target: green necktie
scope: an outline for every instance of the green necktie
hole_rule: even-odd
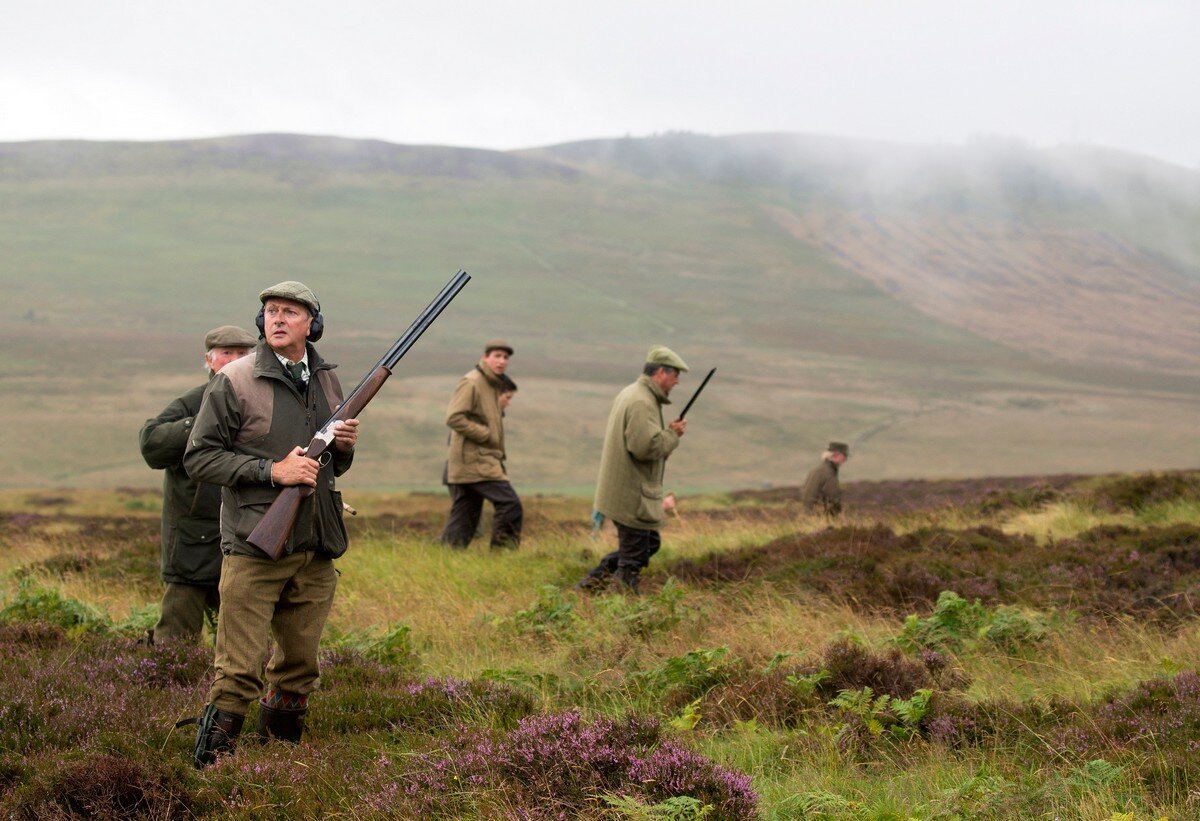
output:
[[[306,382],[303,378],[304,367],[303,363],[287,363],[285,367],[298,389],[303,392],[306,387]]]

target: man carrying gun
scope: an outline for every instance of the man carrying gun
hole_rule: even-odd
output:
[[[613,577],[628,592],[637,594],[640,573],[660,547],[660,533],[664,512],[663,478],[667,458],[678,446],[687,426],[686,420],[678,418],[664,425],[661,405],[670,404],[668,396],[688,367],[680,357],[668,348],[655,345],[647,354],[642,375],[618,394],[610,410],[600,464],[594,507],[598,514],[614,520],[618,534],[618,550],[604,556],[593,570],[575,585],[578,590],[596,593],[606,588]]]
[[[259,698],[258,737],[299,742],[309,695],[318,686],[318,642],[334,598],[336,575],[332,561],[344,553],[349,543],[342,518],[343,504],[334,480],[350,467],[358,434],[357,418],[335,424],[333,445],[317,460],[306,457],[300,443],[308,443],[344,399],[333,365],[322,360],[312,343],[320,339],[324,322],[316,295],[300,282],[286,281],[261,291],[258,324],[261,336],[253,355],[229,364],[214,377],[195,420],[183,464],[195,480],[222,486],[221,547],[225,555],[220,580],[221,613],[219,617],[214,664],[216,675],[197,734],[194,762],[198,768],[214,762],[216,754],[231,752],[251,703]],[[246,540],[284,486],[308,486],[316,491],[302,501],[283,554],[276,562]],[[265,673],[265,694],[262,667],[274,638],[275,646]]]

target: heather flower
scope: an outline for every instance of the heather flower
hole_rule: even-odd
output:
[[[716,808],[715,818],[744,818],[753,816],[757,801],[748,777],[728,770],[672,742],[661,740],[658,722],[641,717],[584,719],[578,712],[529,716],[514,729],[499,736],[462,726],[450,748],[414,757],[405,776],[404,795],[430,811],[451,813],[471,807],[472,797],[503,802],[516,817],[535,819],[572,818],[585,808],[598,806],[601,795],[631,795],[651,803],[686,794]]]

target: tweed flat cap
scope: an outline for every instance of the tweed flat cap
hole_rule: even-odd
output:
[[[484,353],[486,355],[494,350],[505,350],[511,357],[514,353],[514,350],[512,346],[503,339],[492,339],[485,344]]]
[[[224,325],[210,330],[205,337],[205,351],[220,347],[233,348],[251,348],[256,346],[256,338],[240,327],[229,325]]]
[[[845,456],[849,457],[849,451],[848,444],[841,442],[833,441],[828,444],[827,449],[828,451],[833,452],[840,453]]]
[[[655,345],[650,348],[646,356],[646,364],[652,364],[670,367],[682,372],[686,372],[690,369],[685,362],[677,354],[667,347],[659,345]]]
[[[320,311],[320,304],[312,290],[302,283],[295,281],[284,281],[265,289],[259,294],[260,302],[264,303],[271,297],[286,299],[306,305],[314,315]]]

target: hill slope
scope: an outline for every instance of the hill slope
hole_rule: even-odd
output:
[[[199,340],[206,328],[231,321],[250,326],[258,289],[286,277],[307,281],[324,303],[331,333],[321,347],[352,383],[459,265],[476,279],[408,358],[368,413],[353,481],[373,486],[432,487],[445,454],[441,414],[456,377],[471,365],[482,338],[503,334],[518,346],[513,372],[523,388],[510,416],[511,466],[520,486],[585,490],[593,478],[607,404],[653,342],[671,344],[697,368],[717,365],[721,375],[693,414],[693,433],[671,465],[676,482],[697,488],[796,482],[826,438],[852,439],[857,478],[1083,471],[1191,466],[1200,460],[1193,428],[1200,396],[1200,355],[1193,318],[1200,303],[1197,175],[1108,152],[1045,153],[1004,146],[919,150],[785,135],[709,138],[688,135],[585,143],[512,153],[289,135],[256,135],[174,143],[32,143],[0,145],[0,281],[3,285],[0,420],[12,430],[31,417],[54,438],[22,437],[11,444],[3,485],[144,483],[153,480],[133,448],[137,426],[201,376]]]

